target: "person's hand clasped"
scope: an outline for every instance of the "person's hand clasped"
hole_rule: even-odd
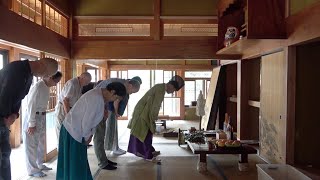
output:
[[[116,119],[120,117],[121,115],[120,116],[117,112],[115,115]]]
[[[90,143],[92,140],[93,135],[92,134],[86,142],[86,145],[90,144]]]
[[[33,135],[36,130],[36,126],[34,127],[29,127],[27,131],[27,132],[29,135]]]
[[[108,111],[105,110],[104,113],[104,119],[107,120],[108,116]]]
[[[17,117],[17,114],[12,114],[6,118],[4,118],[4,122],[6,125],[8,127],[12,125],[14,122],[16,118],[17,120],[18,115]]]

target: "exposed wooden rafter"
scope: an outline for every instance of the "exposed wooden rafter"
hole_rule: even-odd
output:
[[[72,55],[74,59],[235,59],[239,58],[238,56],[228,55],[224,56],[220,56],[215,54],[216,50],[216,38],[212,37],[211,39],[203,40],[166,40],[156,41],[152,40],[140,41],[79,41],[73,41],[73,55]]]
[[[161,6],[161,0],[154,0],[154,20],[152,28],[153,30],[153,34],[154,40],[160,40],[162,35],[160,18]]]

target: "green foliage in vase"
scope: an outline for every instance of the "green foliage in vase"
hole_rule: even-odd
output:
[[[205,136],[203,132],[204,131],[197,131],[193,132],[189,134],[186,135],[185,139],[189,141],[190,142],[204,144],[205,142]]]

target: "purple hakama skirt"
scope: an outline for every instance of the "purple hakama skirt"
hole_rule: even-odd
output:
[[[130,135],[129,146],[128,144],[128,149],[127,151],[129,152],[145,159],[151,160],[153,157],[153,153],[155,150],[153,146],[152,145],[153,133],[152,135],[151,131],[148,131],[148,133],[146,137],[144,142],[141,142],[139,139],[132,135]]]

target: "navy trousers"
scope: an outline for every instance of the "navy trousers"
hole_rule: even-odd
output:
[[[9,139],[10,132],[8,128],[4,123],[2,119],[0,119],[0,180],[11,180],[11,174],[10,159],[11,149]]]

